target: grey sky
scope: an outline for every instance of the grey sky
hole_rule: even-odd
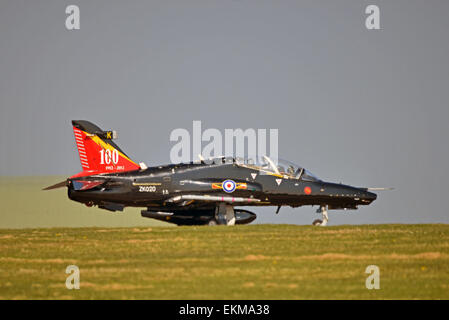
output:
[[[70,123],[71,119],[87,119],[106,129],[119,130],[118,144],[134,159],[152,165],[169,162],[170,132],[177,127],[191,129],[193,120],[201,120],[204,128],[279,128],[279,156],[301,164],[323,179],[361,186],[395,186],[395,191],[381,192],[374,205],[350,213],[330,212],[332,223],[448,222],[449,164],[449,1],[248,1],[36,1],[0,0],[0,175],[71,175],[81,170]],[[279,216],[274,216],[273,209],[258,209],[260,222],[287,222],[309,224],[316,216],[310,207],[298,209],[282,209]],[[365,7],[370,4],[380,5],[382,30],[370,31],[365,28]],[[70,4],[79,5],[81,12],[81,31],[68,31],[65,27],[65,7]]]

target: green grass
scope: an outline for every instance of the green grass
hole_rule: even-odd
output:
[[[176,227],[140,216],[139,209],[126,208],[125,213],[112,213],[95,208],[89,208],[68,199],[65,188],[49,191],[40,191],[44,187],[61,181],[65,177],[0,177],[0,299],[7,299],[103,299],[107,298],[180,299],[413,299],[449,299],[449,225],[379,225],[316,227],[285,225],[257,225],[226,227]],[[65,268],[75,263],[81,270],[81,290],[68,290],[65,286]],[[369,290],[365,289],[366,267],[372,264],[380,267],[381,290]]]
[[[449,225],[379,225],[320,227],[282,225],[250,225],[229,227],[174,227],[97,228],[0,229],[0,298],[5,299],[242,299],[449,299]],[[81,290],[65,289],[66,267],[74,263],[80,268]],[[380,290],[365,289],[365,267],[373,264],[380,267]]]

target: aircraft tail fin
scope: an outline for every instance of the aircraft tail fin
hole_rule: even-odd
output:
[[[111,173],[137,170],[141,167],[130,159],[113,141],[117,136],[116,131],[104,131],[92,123],[84,120],[73,120],[72,122],[74,135],[79,157],[83,171],[78,176],[102,173]]]

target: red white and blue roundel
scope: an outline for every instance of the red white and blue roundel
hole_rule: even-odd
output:
[[[232,193],[236,188],[236,183],[232,180],[228,179],[230,180],[227,180],[223,181],[222,186],[223,190],[228,193]]]

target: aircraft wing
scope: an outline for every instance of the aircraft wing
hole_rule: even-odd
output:
[[[180,195],[174,197],[167,200],[167,202],[177,203],[185,201],[190,201],[195,200],[193,201],[216,202],[239,203],[256,203],[261,201],[260,199],[250,198],[239,197],[223,196],[198,195]]]

